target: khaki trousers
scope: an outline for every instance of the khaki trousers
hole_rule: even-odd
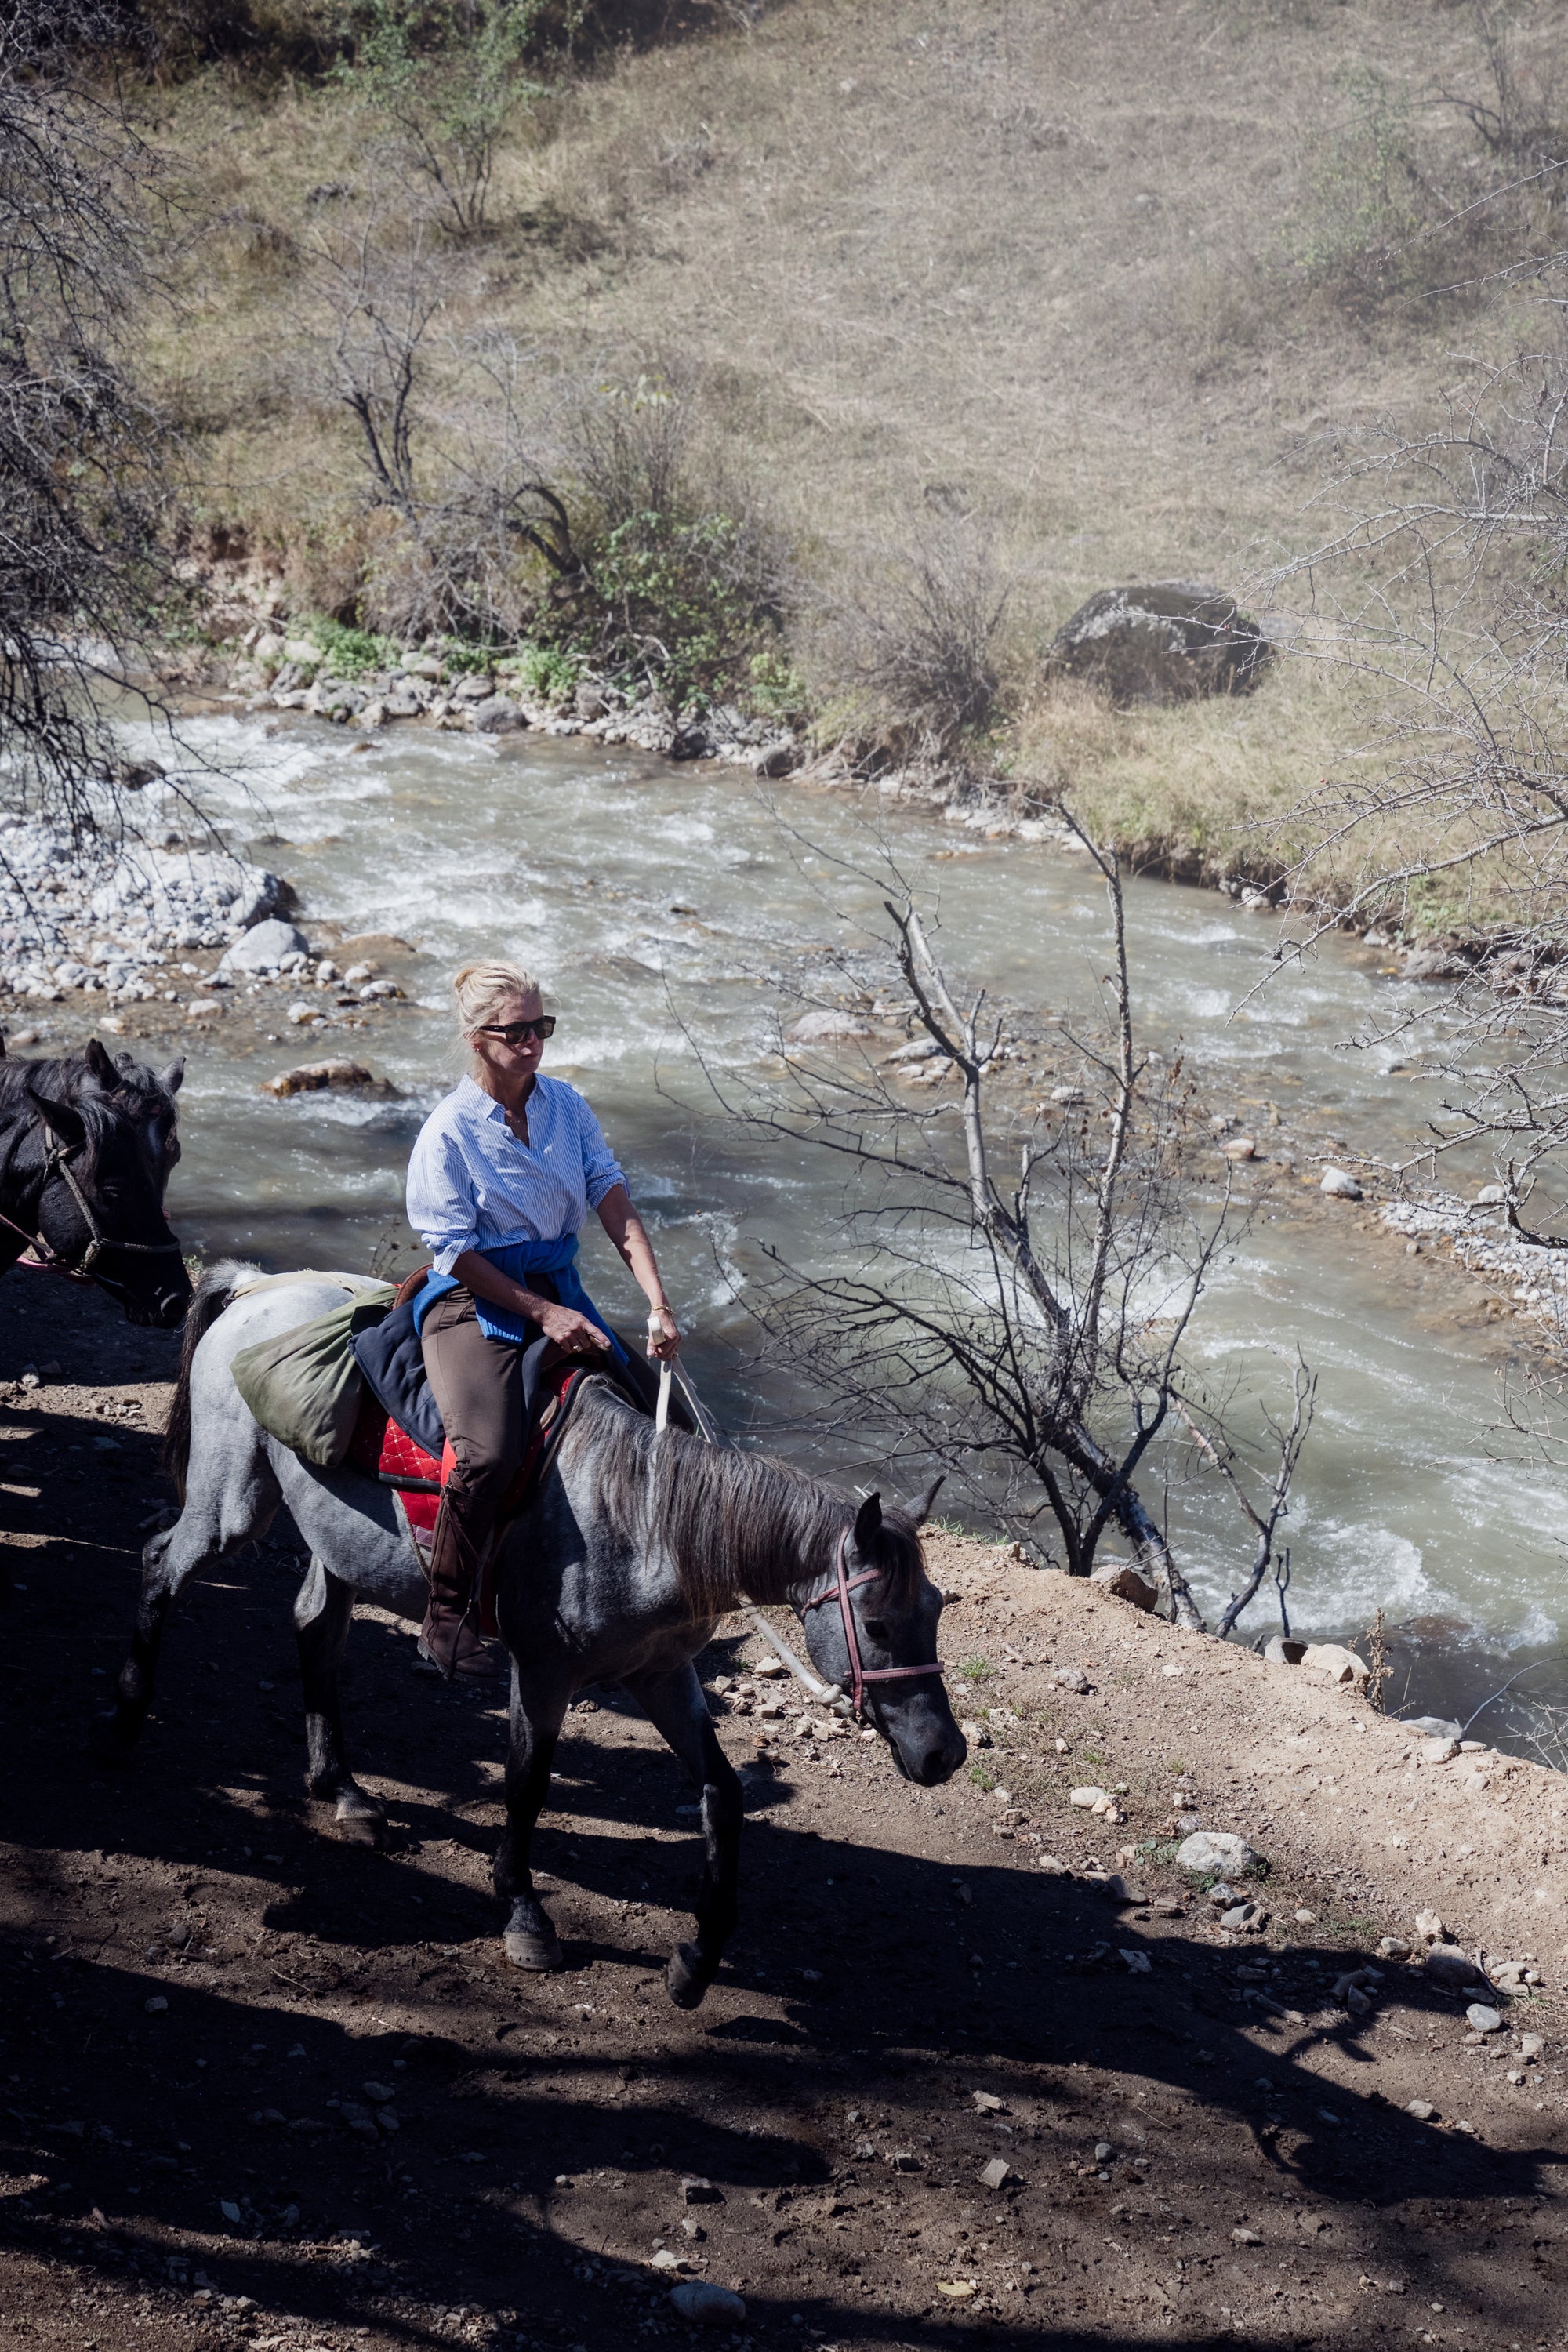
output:
[[[474,1298],[460,1286],[439,1299],[426,1313],[421,1330],[424,1363],[455,1460],[437,1521],[429,1570],[433,1600],[461,1611],[470,1603],[501,1505],[522,1454],[521,1345],[489,1338],[479,1326]]]

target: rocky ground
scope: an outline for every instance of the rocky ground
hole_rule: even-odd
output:
[[[742,1923],[721,1979],[694,2017],[668,2006],[660,1971],[685,1919],[698,1851],[679,1769],[609,1691],[572,1715],[540,1855],[569,1967],[543,1979],[505,1967],[487,1883],[503,1731],[500,1713],[418,1673],[408,1629],[371,1612],[354,1630],[350,1741],[395,1825],[385,1854],[338,1844],[300,1794],[301,1748],[288,1602],[299,1554],[287,1528],[195,1592],[169,1642],[160,1708],[132,1771],[100,1775],[85,1738],[121,1653],[144,1529],[166,1499],[154,1462],[174,1341],[119,1324],[98,1295],[19,1271],[0,1290],[6,1533],[0,1591],[13,1767],[0,1918],[0,2326],[7,2343],[100,2352],[171,2344],[287,2352],[447,2343],[556,2352],[668,2339],[864,2352],[964,2338],[1537,2347],[1563,2340],[1568,2117],[1562,2071],[1568,1789],[1555,1775],[1482,1750],[1427,1763],[1421,1741],[1325,1678],[1176,1633],[1117,1600],[933,1531],[950,1684],[974,1731],[971,1767],[943,1790],[911,1791],[878,1743],[808,1731],[758,1675],[755,1641],[725,1635],[703,1660],[731,1756],[749,1765]],[[1259,1907],[1243,1936],[1173,1853],[1194,1824],[1250,1842],[1269,1866],[1234,1889]],[[669,2301],[678,2271],[740,2294],[744,2322],[696,2330]],[[1460,1956],[1447,1979],[1420,1961],[1439,1918]]]

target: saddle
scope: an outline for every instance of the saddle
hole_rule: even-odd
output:
[[[388,1313],[352,1343],[363,1379],[358,1413],[343,1465],[394,1488],[400,1517],[423,1560],[432,1546],[442,1491],[456,1462],[424,1372],[422,1352],[413,1321],[413,1303],[429,1271],[422,1268],[403,1284]],[[482,1572],[477,1607],[479,1631],[488,1638],[496,1637],[494,1570],[504,1531],[525,1509],[553,1461],[575,1402],[590,1375],[611,1379],[638,1412],[653,1416],[658,1381],[628,1347],[625,1364],[597,1363],[559,1355],[542,1335],[524,1351],[521,1363],[524,1423],[523,1454],[498,1517],[496,1536]],[[686,1426],[687,1415],[679,1409],[672,1417]]]

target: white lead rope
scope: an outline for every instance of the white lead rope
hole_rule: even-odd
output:
[[[854,1713],[850,1702],[838,1685],[824,1684],[773,1631],[754,1603],[742,1597],[739,1602],[739,1612],[811,1696],[831,1712],[847,1718]],[[656,1433],[668,1428],[674,1370],[671,1361],[661,1360],[655,1420]],[[700,1405],[683,1373],[682,1390],[694,1410],[692,1414],[706,1443],[718,1444],[710,1417]],[[662,1328],[658,1318],[649,1316],[649,1334],[657,1337]]]

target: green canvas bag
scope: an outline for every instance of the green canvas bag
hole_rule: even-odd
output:
[[[258,1424],[312,1464],[324,1468],[339,1465],[348,1454],[363,1391],[363,1379],[350,1346],[354,1336],[384,1319],[397,1296],[392,1285],[365,1286],[336,1309],[237,1353],[230,1367],[237,1387]]]

